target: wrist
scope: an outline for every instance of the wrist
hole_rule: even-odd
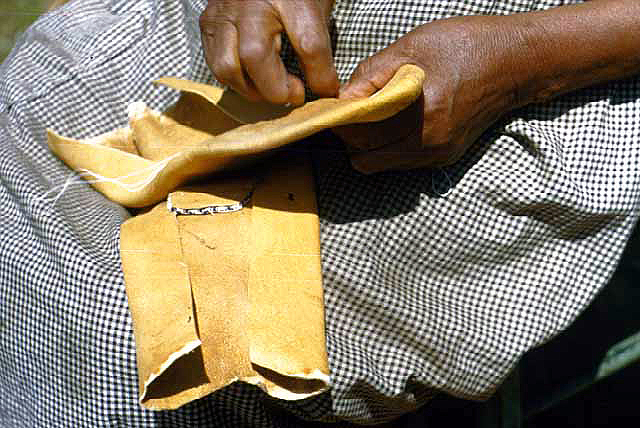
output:
[[[555,12],[529,12],[506,17],[509,21],[508,26],[513,33],[517,35],[518,44],[513,63],[513,89],[514,109],[532,103],[543,102],[568,91],[575,85],[571,81],[571,65],[562,57],[568,54],[565,50],[576,43],[570,42],[568,34],[557,34],[555,24],[549,25],[546,14],[551,14]],[[566,46],[561,49],[563,42]]]
[[[523,53],[526,49],[527,41],[523,32],[509,16],[475,16],[470,18],[465,17],[460,21],[463,38],[470,49],[465,49],[465,42],[460,47],[461,52],[466,50],[468,57],[464,62],[472,66],[467,68],[467,74],[462,77],[463,86],[459,89],[474,96],[468,102],[476,106],[471,108],[476,111],[474,116],[481,117],[489,121],[493,121],[512,110],[529,102],[522,89],[531,78],[533,72],[530,62]]]
[[[563,6],[548,10],[518,14],[507,16],[505,22],[513,33],[517,33],[520,47],[514,63],[514,86],[516,107],[536,102],[542,102],[574,90],[616,79],[624,78],[640,70],[640,41],[637,35],[640,30],[640,4],[634,0],[603,0]]]

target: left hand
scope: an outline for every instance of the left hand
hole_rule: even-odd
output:
[[[282,45],[281,34],[286,33],[297,55],[311,90],[320,96],[331,97],[336,95],[339,84],[333,58],[328,26],[333,0],[297,0],[293,2],[281,0],[210,0],[200,18],[200,24],[205,58],[209,67],[219,82],[230,87],[248,99],[255,101],[263,100],[276,104],[300,104],[304,102],[305,90],[301,80],[287,71],[279,55]]]
[[[501,24],[500,17],[470,16],[436,21],[419,26],[383,50],[360,63],[350,80],[340,90],[340,98],[366,97],[381,89],[391,78],[402,64],[414,64],[424,69],[426,78],[423,87],[423,97],[403,112],[380,123],[355,125],[334,129],[351,149],[351,158],[354,168],[366,174],[391,169],[408,169],[420,167],[449,165],[459,159],[472,142],[500,117],[518,104],[517,93],[518,72],[522,67],[523,55],[518,30]]]

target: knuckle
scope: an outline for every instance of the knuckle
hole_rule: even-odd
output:
[[[234,61],[229,60],[224,58],[219,58],[215,60],[212,66],[213,72],[216,78],[220,81],[228,82],[236,79],[239,74],[240,74],[241,70],[240,66]]]
[[[267,57],[269,53],[269,49],[265,44],[255,40],[248,40],[241,43],[238,47],[238,54],[240,59],[243,63],[247,63],[259,62],[263,60]]]
[[[363,77],[368,75],[372,69],[372,61],[370,57],[369,57],[359,63],[354,71],[353,76],[357,78]]]
[[[226,1],[217,0],[219,1],[209,0],[207,7],[203,11],[200,15],[198,20],[201,31],[214,32],[218,31],[220,27],[226,24],[233,24],[236,20],[236,16],[237,12],[233,6],[233,5]]]
[[[324,57],[329,54],[329,49],[327,44],[322,37],[316,34],[303,34],[299,40],[299,55],[305,59],[315,59]]]
[[[210,2],[207,8],[200,14],[199,19],[199,23],[201,28],[207,27],[214,23],[217,19],[218,15],[217,9],[214,2]]]
[[[212,21],[213,17],[212,9],[208,6],[200,15],[198,20],[201,28],[206,26]]]

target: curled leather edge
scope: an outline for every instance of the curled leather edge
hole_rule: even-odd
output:
[[[124,206],[137,208],[151,205],[165,199],[169,192],[190,180],[215,172],[244,165],[270,151],[302,139],[322,130],[347,124],[379,121],[390,117],[407,107],[421,95],[424,72],[418,66],[404,64],[382,90],[370,97],[361,99],[342,99],[326,98],[308,103],[277,119],[243,125],[206,140],[200,146],[188,148],[157,162],[152,162],[139,156],[109,147],[85,142],[61,136],[48,128],[48,143],[51,150],[72,169],[89,171],[87,178],[95,188],[112,200]],[[176,79],[164,79],[157,82],[177,86]],[[213,102],[218,102],[222,98],[204,94]],[[107,156],[112,162],[97,162]]]

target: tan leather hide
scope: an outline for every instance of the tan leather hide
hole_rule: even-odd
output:
[[[273,151],[326,128],[347,124],[383,120],[408,107],[420,94],[424,75],[418,67],[404,65],[386,87],[370,98],[355,100],[322,99],[292,110],[246,102],[236,95],[210,86],[168,77],[156,82],[183,91],[180,101],[165,113],[154,112],[139,102],[129,107],[130,126],[84,141],[63,137],[49,130],[50,149],[110,199],[129,207],[144,207],[144,211],[122,224],[120,242],[122,266],[135,333],[141,405],[151,409],[173,409],[238,380],[258,385],[269,394],[280,399],[301,399],[327,390],[330,382],[324,335],[324,317],[318,219],[310,161],[302,152]],[[239,203],[253,191],[251,198],[238,211],[203,215],[179,215],[168,208],[194,209]],[[255,159],[271,155],[266,161],[256,164]],[[219,171],[236,168],[224,175]]]

